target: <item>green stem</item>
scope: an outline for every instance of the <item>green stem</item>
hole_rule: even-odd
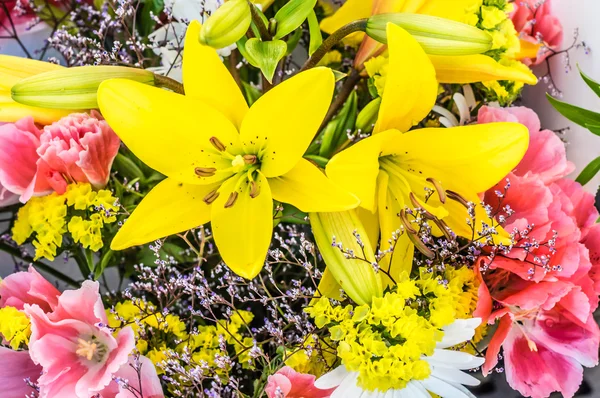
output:
[[[0,250],[20,259],[26,263],[30,263],[38,269],[74,287],[80,287],[80,283],[56,270],[48,265],[38,261],[34,261],[31,257],[23,255],[19,249],[20,248],[13,247],[6,243],[7,242],[0,241]]]
[[[184,88],[183,84],[180,83],[175,80],[168,77],[157,74],[154,74],[155,86],[160,87],[167,88],[176,93],[181,94],[185,94]]]
[[[367,25],[367,19],[361,19],[352,22],[342,27],[330,35],[304,64],[300,71],[306,70],[316,66],[323,57],[337,44],[348,35],[357,32],[365,32]]]

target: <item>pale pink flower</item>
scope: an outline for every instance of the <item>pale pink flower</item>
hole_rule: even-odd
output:
[[[0,395],[4,398],[21,398],[30,396],[36,391],[25,382],[27,378],[32,384],[36,382],[42,371],[41,367],[33,363],[29,355],[28,351],[15,351],[9,348],[4,347],[0,347],[0,385],[1,391]]]
[[[558,18],[552,12],[551,0],[539,1],[541,0],[520,0],[513,2],[515,9],[511,16],[515,28],[519,34],[522,41],[522,61],[528,65],[535,65],[542,62],[555,50],[559,48],[563,40],[563,27]]]
[[[319,389],[313,385],[316,379],[315,375],[299,373],[290,367],[285,366],[273,375],[269,376],[265,392],[269,398],[328,398],[335,390],[335,388],[324,390]]]
[[[15,204],[19,202],[19,197],[18,195],[11,192],[4,187],[3,187],[0,182],[0,208],[8,206]]]
[[[115,374],[112,382],[100,394],[100,398],[164,398],[163,390],[154,365],[151,360],[142,355],[138,356],[130,355],[128,362],[121,367]],[[141,396],[132,392],[131,389],[138,392],[141,392]]]
[[[126,363],[135,343],[133,330],[129,327],[122,329],[115,338],[107,326],[106,315],[99,292],[98,282],[85,281],[80,289],[64,291],[59,298],[58,304],[52,312],[46,313],[37,305],[25,305],[25,312],[30,317],[32,333],[29,344],[29,351],[33,362],[42,366],[43,374],[38,380],[40,398],[60,398],[64,397],[87,398],[100,392],[111,383],[113,375]]]
[[[0,281],[0,308],[7,306],[14,307],[19,310],[23,310],[25,304],[36,304],[45,312],[51,312],[58,304],[58,299],[60,292],[30,265],[28,272],[18,272],[10,275]]]

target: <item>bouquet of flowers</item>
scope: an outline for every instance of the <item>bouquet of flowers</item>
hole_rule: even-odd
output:
[[[561,52],[562,30],[547,1],[451,0],[18,0],[0,2],[3,36],[22,56],[0,55],[0,214],[2,262],[14,261],[14,272],[0,281],[0,378],[3,398],[160,398],[164,397],[373,398],[469,398],[485,376],[503,372],[510,386],[526,397],[548,397],[553,391],[572,398],[582,382],[584,368],[598,365],[600,330],[594,316],[600,296],[600,232],[598,203],[583,186],[600,170],[600,157],[574,181],[568,177],[574,168],[557,133],[543,129],[534,111],[514,105],[525,86],[538,83],[530,68]],[[565,116],[599,134],[600,115],[550,98]],[[600,95],[600,85],[582,73],[590,88]],[[31,35],[42,36],[32,51]]]

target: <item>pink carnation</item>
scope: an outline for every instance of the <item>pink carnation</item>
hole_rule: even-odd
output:
[[[503,227],[514,235],[517,244],[508,254],[499,254],[491,261],[483,257],[477,270],[483,282],[480,287],[478,309],[474,314],[493,323],[499,319],[499,326],[493,336],[486,354],[484,373],[489,373],[497,363],[501,346],[504,351],[506,373],[509,384],[525,396],[546,397],[553,391],[560,391],[565,397],[572,397],[582,380],[582,366],[592,367],[598,363],[598,347],[600,343],[600,331],[592,316],[598,305],[598,261],[591,262],[600,249],[597,228],[594,224],[598,217],[593,196],[584,191],[581,185],[565,177],[574,167],[567,161],[563,143],[555,134],[546,130],[540,131],[539,120],[533,111],[526,108],[511,108],[503,109],[483,107],[479,114],[479,122],[484,123],[494,121],[518,121],[530,129],[530,146],[524,158],[507,179],[485,193],[485,201],[494,208],[504,208],[500,215],[508,217]]]
[[[11,274],[0,282],[0,308],[7,306],[14,307],[19,310],[23,310],[25,304],[36,304],[45,312],[51,312],[58,304],[58,299],[60,292],[30,265],[28,272],[19,272]]]
[[[522,46],[521,53],[522,61],[528,65],[536,65],[544,61],[552,52],[552,50],[556,50],[561,46],[563,39],[563,28],[558,18],[552,13],[551,0],[542,1],[538,0],[521,0],[513,2],[515,9],[511,17],[516,30],[520,35]]]
[[[72,114],[48,126],[41,131],[36,127],[31,118],[22,119],[16,123],[0,126],[0,183],[11,192],[21,195],[21,201],[25,202],[33,195],[43,195],[53,192],[64,193],[68,184],[74,182],[88,182],[98,188],[105,186],[110,176],[110,168],[119,148],[120,142],[117,136],[97,112],[93,111],[91,115],[85,114]]]
[[[50,313],[46,313],[37,305],[25,305],[25,311],[31,321],[31,334],[29,348],[31,359],[43,368],[43,374],[38,380],[40,398],[57,398],[62,397],[87,398],[104,390],[112,382],[112,376],[128,362],[128,358],[135,345],[133,330],[129,327],[122,329],[115,338],[107,325],[106,315],[99,292],[98,282],[85,281],[80,289],[65,291],[59,298],[57,307]]]
[[[273,375],[269,376],[267,385],[265,391],[269,398],[301,398],[305,397],[318,398],[328,398],[334,392],[335,388],[324,390],[319,389],[314,386],[316,378],[314,375],[299,373],[290,367],[286,366]]]

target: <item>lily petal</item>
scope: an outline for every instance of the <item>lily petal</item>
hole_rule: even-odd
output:
[[[423,14],[431,15],[462,22],[466,14],[468,9],[472,9],[476,5],[481,4],[481,0],[429,0],[425,1],[421,0],[416,1],[424,4],[418,9],[418,13]],[[406,10],[404,12],[410,12],[412,11]]]
[[[248,110],[248,106],[239,87],[214,48],[200,44],[198,39],[201,25],[196,19],[189,24],[186,34],[182,70],[186,96],[202,101],[220,111],[239,129],[243,119]]]
[[[272,235],[273,225],[273,202],[269,185],[266,178],[260,172],[256,182],[261,192],[254,198],[250,197],[251,187],[247,180],[242,182],[236,191],[238,179],[234,177],[224,182],[219,191],[220,195],[212,205],[211,220],[215,242],[224,261],[235,273],[247,279],[253,279],[264,266]],[[232,206],[225,207],[230,198],[230,193],[237,192],[237,199]]]
[[[0,89],[6,90],[10,90],[14,84],[18,83],[21,80],[41,73],[64,68],[63,66],[47,62],[21,57],[5,55],[0,55]]]
[[[426,178],[430,177],[438,179],[444,188],[461,192],[483,192],[492,187],[512,170],[522,159],[527,149],[529,140],[527,128],[523,124],[513,123],[492,123],[479,125],[465,126],[446,129],[432,128],[415,130],[398,136],[395,140],[387,140],[383,156],[393,154],[398,157],[398,161]]]
[[[322,296],[342,301],[343,299],[342,295],[340,290],[342,289],[340,285],[336,280],[331,271],[327,267],[323,273],[320,281],[318,287],[317,293]]]
[[[116,235],[111,244],[112,250],[122,250],[126,248],[151,242],[158,239],[194,228],[206,223],[210,220],[210,207],[201,200],[210,192],[218,188],[218,184],[208,185],[198,185],[184,184],[173,179],[167,178],[150,191],[134,211]]]
[[[329,68],[319,67],[301,73],[285,81],[266,93],[253,104],[242,124],[240,137],[246,153],[258,155],[262,162],[261,170],[267,178],[280,176],[291,170],[299,161],[317,132],[329,107],[334,90],[335,80],[333,73]]]
[[[404,198],[393,196],[389,188],[389,175],[384,171],[380,171],[378,178],[378,206],[379,222],[381,233],[381,239],[380,250],[384,251],[390,249],[391,245],[392,235],[401,228],[401,223],[398,215],[405,205],[404,201],[399,202]],[[387,276],[389,275],[397,282],[400,274],[404,271],[410,274],[412,267],[414,252],[414,246],[407,234],[405,230],[394,243],[393,253],[383,257],[379,265],[388,274],[384,279],[388,286],[393,286],[394,282]]]
[[[402,135],[398,130],[390,130],[385,132],[375,135],[361,141],[347,149],[335,155],[326,166],[326,171],[329,178],[338,185],[359,197],[361,207],[375,213],[377,208],[376,199],[376,186],[377,176],[379,172],[379,157],[384,143]]]
[[[321,30],[330,35],[343,26],[353,21],[364,18],[368,18],[371,14],[373,6],[373,0],[347,0],[332,16],[322,19],[320,26]],[[358,45],[365,35],[362,33],[354,33],[343,40],[348,45]]]
[[[35,122],[44,125],[48,125],[72,113],[72,110],[47,109],[45,108],[33,107],[21,104],[14,101],[10,98],[10,93],[6,93],[0,92],[0,121],[7,123],[12,122],[13,123],[23,118],[31,116]]]
[[[437,78],[440,83],[464,84],[477,82],[499,80],[505,80],[516,81],[532,85],[537,84],[537,79],[531,71],[527,71],[502,65],[489,56],[481,55],[455,56],[444,56],[430,55],[429,57],[435,68],[437,74]]]
[[[349,210],[358,206],[359,202],[358,198],[337,186],[330,180],[315,166],[306,159],[301,159],[294,168],[282,176],[269,179],[269,183],[272,193],[274,199],[284,203],[289,203],[304,212],[329,212]]]
[[[211,184],[229,177],[232,172],[218,172],[211,177],[197,176],[196,168],[206,168],[220,170],[231,168],[231,160],[224,159],[210,142],[211,137],[217,137],[230,151],[230,146],[241,152],[237,130],[220,112],[202,102],[168,91],[125,79],[114,79],[101,83],[98,92],[98,102],[103,115],[110,125],[127,146],[146,164],[156,170],[179,181],[191,184]]]
[[[387,77],[375,132],[379,132],[391,129],[397,129],[403,132],[408,130],[427,116],[435,104],[438,87],[435,69],[420,45],[408,32],[400,27],[389,23],[387,28],[389,55],[389,73]]]

